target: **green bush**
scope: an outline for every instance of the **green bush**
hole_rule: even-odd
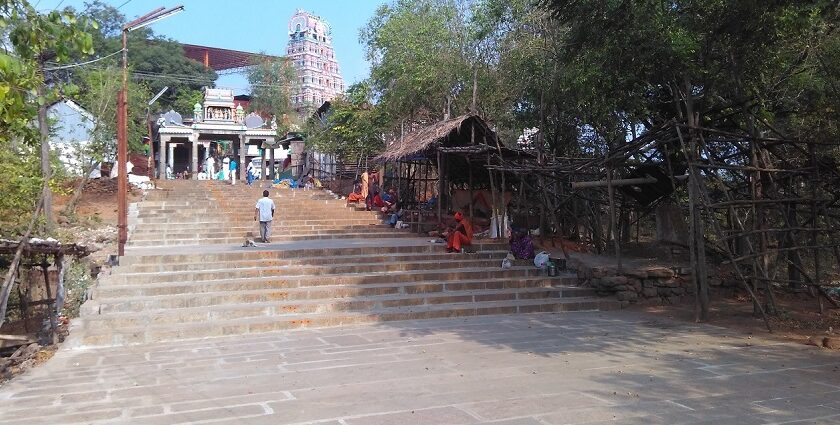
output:
[[[87,289],[92,286],[95,281],[90,272],[89,262],[84,260],[75,260],[69,260],[65,274],[64,283],[66,294],[65,302],[63,308],[63,315],[69,318],[79,317],[80,307],[86,300]]]

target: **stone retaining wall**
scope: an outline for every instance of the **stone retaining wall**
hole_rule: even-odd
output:
[[[695,288],[688,274],[688,270],[677,268],[673,269],[654,266],[625,266],[619,274],[615,266],[606,266],[590,265],[580,261],[573,261],[569,263],[569,268],[576,271],[581,284],[595,289],[600,296],[615,296],[623,305],[640,302],[649,301],[673,304],[680,302],[686,295],[693,295]]]
[[[690,268],[682,266],[671,268],[661,266],[641,265],[631,264],[622,268],[620,274],[615,266],[595,265],[573,258],[568,263],[568,270],[577,272],[580,284],[594,288],[600,296],[614,296],[625,306],[631,303],[638,303],[642,302],[672,304],[682,302],[684,297],[693,297],[695,292],[695,286],[691,277]],[[736,282],[727,281],[715,276],[709,276],[709,283],[712,294],[726,295],[731,293]]]

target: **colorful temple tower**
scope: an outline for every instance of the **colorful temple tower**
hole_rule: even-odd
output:
[[[331,26],[323,19],[299,8],[289,21],[289,38],[287,52],[287,57],[291,60],[298,72],[300,90],[292,98],[292,103],[296,109],[302,110],[308,107],[317,107],[345,91],[344,83],[332,44]]]

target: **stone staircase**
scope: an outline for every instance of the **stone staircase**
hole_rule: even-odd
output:
[[[271,331],[304,327],[319,327],[382,321],[499,314],[609,309],[619,306],[614,300],[596,298],[592,290],[576,287],[575,275],[548,278],[524,262],[504,271],[499,265],[506,252],[506,243],[476,241],[476,254],[447,254],[443,246],[382,225],[377,214],[350,208],[324,191],[270,190],[278,208],[272,243],[252,248],[241,247],[245,232],[255,231],[252,206],[263,190],[214,182],[166,182],[168,190],[153,191],[141,204],[129,249],[111,275],[103,277],[84,306],[82,319],[74,322],[70,344],[76,346],[110,346]]]
[[[243,243],[247,231],[258,235],[258,227],[253,219],[255,202],[262,196],[262,187],[232,186],[216,182],[165,182],[164,190],[152,191],[144,201],[137,218],[137,225],[129,241],[128,247],[153,247],[157,246]],[[296,241],[322,239],[381,238],[403,237],[408,234],[406,230],[396,231],[390,228],[373,212],[360,212],[351,215],[345,203],[324,191],[314,191],[270,189],[278,212],[273,224],[273,241]],[[188,188],[185,183],[198,183]]]

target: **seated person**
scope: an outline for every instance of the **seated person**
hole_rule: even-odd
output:
[[[513,231],[510,240],[510,250],[517,259],[533,259],[535,256],[535,251],[533,241],[527,233],[518,229]]]
[[[305,189],[313,189],[315,188],[315,184],[314,179],[312,176],[310,176],[306,178],[304,186]]]
[[[375,190],[369,197],[369,204],[367,208],[368,212],[374,208],[381,208],[385,206],[385,204],[378,190]]]
[[[395,208],[396,208],[389,216],[388,221],[387,219],[387,224],[391,226],[391,227],[395,227],[397,222],[401,219],[404,214],[403,210],[396,204],[394,204]]]
[[[362,191],[360,182],[357,179],[354,183],[353,191],[347,197],[347,203],[353,203],[365,200]]]
[[[428,232],[428,235],[434,237],[438,237],[445,241],[447,240],[448,235],[452,229],[456,227],[458,223],[454,220],[454,214],[452,211],[448,211],[442,216],[441,216],[440,220],[433,225],[434,229]]]
[[[472,226],[468,219],[464,217],[461,212],[457,212],[454,217],[457,224],[455,228],[448,232],[447,237],[447,252],[460,252],[464,246],[471,245],[473,234]]]
[[[381,198],[384,204],[381,208],[381,213],[387,213],[395,211],[397,202],[396,190],[394,188],[390,188],[385,194],[383,194]]]
[[[438,197],[434,196],[427,200],[428,201],[422,202],[420,204],[420,209],[429,210],[433,209],[436,205],[437,201],[437,198]]]

